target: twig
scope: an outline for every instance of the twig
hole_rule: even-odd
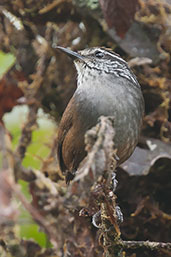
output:
[[[32,75],[33,80],[31,84],[29,85],[26,83],[22,83],[24,82],[19,83],[23,89],[25,93],[26,102],[28,103],[29,110],[27,120],[22,130],[20,139],[15,153],[16,157],[15,156],[14,174],[16,179],[20,178],[22,176],[21,174],[22,168],[18,169],[17,167],[21,167],[21,162],[25,155],[27,147],[31,143],[32,137],[32,133],[35,128],[37,128],[37,114],[38,110],[41,105],[42,97],[43,99],[42,88],[43,82],[45,78],[45,73],[48,67],[51,57],[47,54],[48,48],[48,44],[46,40],[44,39],[41,46],[42,48],[42,54],[39,59],[36,69],[36,73]],[[50,37],[50,33],[48,29],[47,32],[47,37]]]
[[[75,181],[79,180],[88,174],[88,173],[91,169],[94,170],[94,181],[96,181],[99,175],[102,175],[102,171],[101,174],[98,174],[98,170],[95,163],[96,158],[98,153],[102,150],[104,151],[105,157],[104,169],[108,170],[108,166],[111,164],[111,160],[113,152],[114,142],[113,144],[114,130],[112,124],[113,120],[112,117],[105,117],[101,116],[99,120],[99,124],[95,127],[91,129],[91,130],[87,132],[86,136],[87,144],[88,156],[87,156],[85,164],[82,165],[84,166],[81,166],[75,179]],[[97,138],[95,142],[96,143],[92,142],[94,139],[93,137]],[[93,143],[93,147],[91,144]],[[94,169],[92,168],[94,165]]]
[[[116,244],[124,249],[122,250],[135,249],[142,249],[146,250],[145,249],[153,251],[156,250],[165,250],[163,249],[167,250],[171,250],[171,243],[156,242],[144,241],[121,241]]]
[[[35,220],[45,231],[49,236],[51,241],[56,249],[58,245],[57,240],[57,235],[53,229],[53,228],[49,223],[48,221],[44,219],[44,218],[38,211],[38,210],[33,207],[27,200],[21,192],[18,186],[12,182],[12,181],[7,178],[5,178],[8,185],[12,192],[14,192],[17,197],[21,202],[26,209],[32,216]]]
[[[17,148],[16,153],[22,161],[23,157],[24,158],[26,150],[31,141],[32,135],[32,133],[35,128],[37,118],[38,105],[33,105],[29,106],[29,111],[27,121],[24,126],[22,130],[22,131],[19,143]]]
[[[71,184],[69,188],[67,197],[71,205],[76,206],[82,206],[80,203],[83,201],[88,204],[91,193],[93,194],[93,191],[96,191],[96,184],[98,179],[106,173],[110,173],[109,167],[113,159],[112,157],[114,149],[113,151],[114,142],[113,144],[114,130],[112,124],[113,121],[111,117],[101,117],[97,125],[87,132],[86,137],[86,148],[88,152],[87,156],[80,165],[78,172],[74,180]]]
[[[9,150],[11,149],[8,149],[10,144],[9,136],[8,133],[5,128],[3,124],[0,121],[0,152],[2,152],[2,169],[5,170],[11,167],[12,159],[10,153],[9,155]]]

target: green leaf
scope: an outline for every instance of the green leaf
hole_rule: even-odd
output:
[[[5,54],[4,52],[0,51],[0,78],[2,78],[2,76],[3,76],[5,72],[7,72],[10,67],[14,64],[16,59],[15,59],[14,55],[10,54],[12,53]]]

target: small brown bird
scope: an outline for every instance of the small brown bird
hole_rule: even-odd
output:
[[[144,109],[144,102],[140,86],[135,76],[129,68],[126,62],[119,56],[112,51],[104,48],[98,47],[89,48],[78,52],[74,52],[68,49],[61,47],[57,47],[57,49],[61,50],[72,58],[76,67],[78,75],[77,80],[77,88],[74,94],[65,110],[59,126],[58,135],[57,155],[61,171],[66,175],[66,181],[67,183],[72,180],[77,169],[80,163],[86,155],[85,149],[84,136],[87,130],[96,125],[97,121],[100,116],[113,116],[115,133],[114,141],[117,149],[118,165],[128,159],[134,150],[137,144],[141,127]]]

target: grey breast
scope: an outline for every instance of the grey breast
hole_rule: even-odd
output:
[[[114,140],[115,144],[118,149],[118,152],[123,152],[123,155],[129,154],[130,155],[134,149],[137,142],[142,121],[143,109],[143,99],[140,86],[134,86],[131,82],[127,81],[125,86],[125,78],[114,78],[108,74],[107,75],[98,80],[86,79],[85,83],[80,87],[76,90],[75,94],[77,100],[76,101],[77,107],[80,113],[81,121],[83,123],[85,123],[85,130],[89,129],[96,124],[98,119],[101,115],[108,116],[114,116],[115,136]],[[124,155],[121,159],[125,159]]]

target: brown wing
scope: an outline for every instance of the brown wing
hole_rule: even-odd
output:
[[[58,140],[57,153],[59,165],[61,170],[66,176],[66,181],[72,180],[74,176],[74,174],[78,167],[80,163],[86,154],[85,150],[84,137],[86,127],[83,125],[84,121],[80,118],[80,110],[78,110],[74,101],[74,96],[70,101],[64,113],[61,121],[59,125]]]
[[[58,132],[57,149],[57,156],[60,169],[64,174],[66,170],[67,170],[67,168],[64,162],[63,157],[62,151],[63,145],[63,143],[68,132],[72,126],[73,114],[73,98],[72,98],[69,103],[67,107],[66,108],[59,125]]]

